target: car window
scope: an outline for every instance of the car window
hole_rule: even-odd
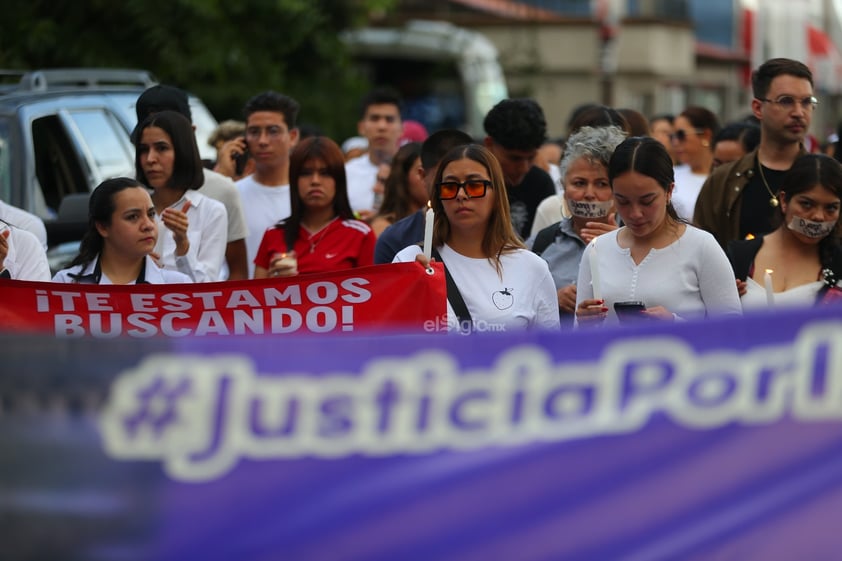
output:
[[[11,145],[9,135],[9,125],[7,119],[0,119],[0,199],[13,204],[11,189],[11,172],[10,168],[11,156],[10,158]]]
[[[80,135],[80,142],[84,143],[81,149],[88,154],[96,168],[95,173],[98,177],[98,182],[108,178],[122,176],[134,177],[134,151],[122,127],[113,116],[102,110],[85,110],[83,111],[69,111],[69,115]]]
[[[206,142],[218,124],[214,117],[200,99],[190,95],[189,100],[192,120],[194,125],[197,144],[201,158],[207,160],[215,160],[217,151]],[[114,94],[110,97],[115,101],[112,106],[120,115],[121,120],[126,123],[130,132],[137,125],[135,104],[138,95]]]
[[[201,158],[205,160],[215,161],[216,157],[216,149],[208,144],[208,140],[218,124],[216,120],[206,107],[196,97],[190,97],[190,103],[192,119],[195,126],[195,135]]]
[[[37,182],[42,190],[33,192],[35,213],[45,219],[52,218],[56,216],[62,198],[68,194],[88,192],[90,188],[81,162],[66,128],[58,115],[49,115],[32,121],[32,134]]]

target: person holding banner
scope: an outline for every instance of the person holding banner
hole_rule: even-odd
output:
[[[158,228],[155,218],[155,209],[149,193],[143,185],[135,179],[122,177],[105,180],[92,193],[89,200],[89,216],[88,229],[81,242],[79,253],[68,267],[56,273],[52,281],[64,283],[101,284],[127,285],[132,284],[163,284],[192,282],[189,276],[180,272],[160,268],[151,256],[158,238]]]
[[[448,298],[447,317],[441,328],[452,332],[481,331],[504,331],[537,328],[558,330],[560,326],[555,287],[547,263],[526,248],[512,226],[504,176],[498,161],[488,149],[478,144],[455,147],[445,155],[438,166],[433,184],[432,211],[427,215],[434,215],[431,244],[434,258],[443,262],[448,278]],[[426,267],[430,262],[420,246],[412,245],[397,253],[393,262],[417,261]]]
[[[585,250],[582,260],[577,283],[577,322],[584,325],[600,322],[618,323],[621,318],[667,320],[741,313],[741,307],[732,271],[724,252],[710,233],[694,227],[681,220],[671,202],[674,185],[672,158],[661,143],[649,137],[631,137],[618,145],[609,161],[608,172],[616,206],[624,226],[594,239]]]
[[[334,141],[324,136],[314,136],[299,143],[290,155],[290,183],[291,215],[265,232],[255,259],[255,279],[271,277],[285,277],[299,274],[326,272],[373,265],[376,236],[366,223],[354,218],[348,196],[343,152]]]
[[[840,241],[840,206],[842,202],[842,165],[833,158],[819,154],[808,154],[798,157],[783,178],[781,190],[778,195],[780,224],[774,231],[764,236],[748,240],[736,240],[729,243],[728,254],[737,277],[743,310],[787,306],[805,306],[838,298],[842,293],[838,285],[842,275],[842,245]],[[767,275],[770,280],[771,293],[767,294],[765,282]]]
[[[136,129],[133,135],[136,151],[136,178],[153,189],[152,196],[159,228],[164,227],[172,234],[159,236],[155,251],[164,267],[187,274],[194,282],[217,282],[224,261],[227,244],[227,212],[223,204],[197,192],[204,182],[203,168],[191,122],[179,112],[168,110],[151,114]]]

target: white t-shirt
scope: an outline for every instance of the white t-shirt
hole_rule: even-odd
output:
[[[642,301],[648,309],[659,305],[683,319],[728,314],[741,314],[742,309],[732,268],[724,252],[710,233],[688,225],[680,238],[665,248],[652,250],[639,264],[635,264],[629,249],[619,246],[618,235],[624,228],[607,233],[594,239],[586,248],[582,258],[577,284],[577,306],[584,300],[594,298],[590,255],[596,250],[601,294],[609,311],[605,324],[617,324],[618,320],[613,308],[613,303],[625,301]]]
[[[193,282],[214,282],[219,279],[220,271],[224,261],[227,242],[227,213],[223,204],[194,190],[187,190],[182,198],[170,207],[181,210],[187,199],[192,204],[187,211],[188,223],[187,235],[190,246],[187,255],[176,257],[175,253],[176,247],[172,232],[165,226],[160,216],[156,213],[156,222],[158,226],[158,240],[154,251],[160,256],[162,265],[168,269],[182,272],[190,277]]]
[[[530,237],[536,236],[538,232],[550,225],[560,222],[567,213],[566,212],[563,194],[554,194],[546,198],[538,205],[532,227],[530,233]]]
[[[693,173],[689,165],[684,164],[674,167],[674,174],[675,186],[672,196],[672,202],[680,218],[684,219],[688,221],[692,221],[697,198],[704,183],[709,174],[699,174]]]
[[[239,190],[248,227],[249,234],[246,240],[249,278],[253,278],[255,266],[254,261],[266,230],[280,221],[289,217],[291,212],[290,191],[289,184],[273,186],[268,186],[257,182],[252,174],[240,180],[236,184]]]
[[[47,235],[45,226],[43,220],[35,215],[19,208],[0,201],[0,218],[10,224],[19,228],[31,232],[38,240],[43,248],[47,249]]]
[[[205,180],[199,192],[205,196],[220,202],[226,207],[228,221],[227,243],[247,238],[248,231],[242,203],[239,191],[233,181],[228,177],[208,169],[204,169]]]
[[[443,262],[453,278],[471,315],[474,331],[512,331],[528,329],[560,329],[560,322],[556,290],[547,263],[537,255],[525,249],[520,249],[501,255],[501,277],[488,259],[469,258],[458,253],[445,244],[438,249]],[[392,262],[413,262],[422,249],[416,244],[399,251]],[[447,331],[458,331],[458,320],[448,300],[447,313]]]
[[[560,166],[549,162],[548,167],[548,173],[553,181],[557,194],[561,195],[563,192],[562,178],[561,175]]]
[[[0,269],[6,268],[12,279],[34,281],[50,281],[51,275],[45,250],[38,238],[30,232],[16,227],[9,227],[10,233],[8,239],[8,252],[6,257],[0,265]]]
[[[378,167],[371,162],[368,155],[363,155],[349,160],[345,165],[348,195],[352,210],[356,212],[370,210],[374,208],[375,198],[374,187],[376,182]]]

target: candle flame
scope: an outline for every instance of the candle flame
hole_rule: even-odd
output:
[[[767,274],[771,274],[775,271],[772,269],[765,269],[765,271]]]
[[[755,239],[755,237],[752,233],[748,233],[745,239],[747,240],[751,240]]]
[[[431,208],[432,207],[431,203],[431,200],[428,200],[427,205],[428,208]]]

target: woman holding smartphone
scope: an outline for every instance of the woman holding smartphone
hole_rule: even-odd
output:
[[[134,133],[136,153],[136,173],[139,181],[152,188],[152,196],[158,228],[162,231],[154,250],[165,268],[185,273],[195,282],[212,282],[217,280],[224,261],[227,242],[227,211],[222,203],[204,196],[197,191],[204,182],[203,168],[191,123],[185,116],[173,111],[162,111],[151,115],[138,126]]]
[[[581,324],[601,322],[618,323],[615,304],[632,301],[642,303],[643,310],[633,313],[635,317],[670,321],[726,314],[741,314],[741,308],[732,270],[725,254],[711,235],[682,221],[678,216],[671,202],[674,185],[673,165],[669,154],[661,143],[652,138],[634,137],[623,141],[615,150],[608,164],[608,174],[617,210],[624,224],[621,228],[594,239],[584,251],[577,284],[577,322]]]
[[[60,271],[53,278],[53,282],[92,284],[152,284],[189,283],[192,279],[183,273],[160,268],[150,255],[156,245],[158,234],[154,205],[147,189],[134,178],[114,178],[102,182],[92,193],[89,200],[89,213],[88,228],[80,245],[79,253],[67,268]]]

